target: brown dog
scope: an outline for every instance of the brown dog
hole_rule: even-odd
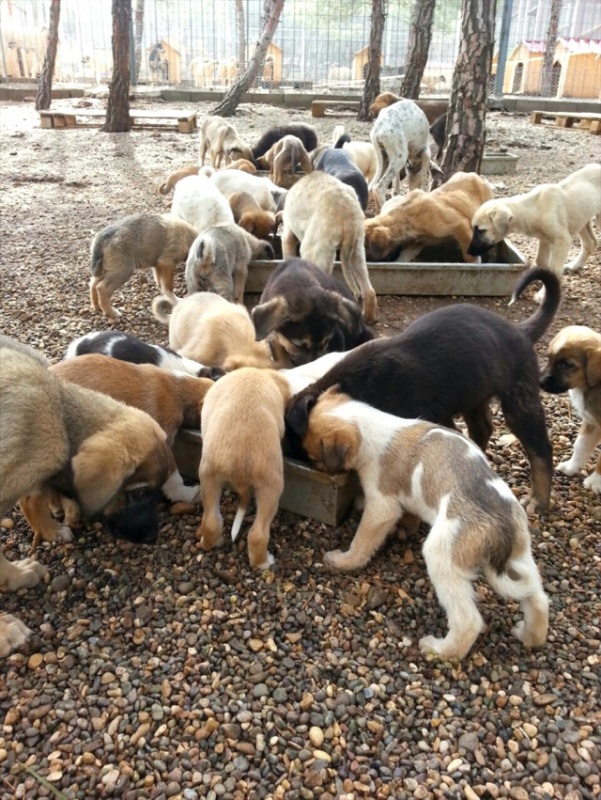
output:
[[[299,167],[305,175],[313,171],[312,161],[301,140],[293,135],[287,135],[278,140],[262,158],[263,163],[267,165],[270,171],[270,178],[276,185],[288,188],[290,181],[290,176],[295,176]]]
[[[448,110],[448,100],[422,100],[420,99],[415,101],[425,114],[428,120],[431,125],[437,118]],[[394,104],[403,98],[391,92],[384,92],[379,94],[369,108],[371,116],[376,117],[382,109]]]
[[[253,568],[265,569],[271,566],[274,560],[268,549],[271,523],[276,513],[284,485],[281,441],[284,434],[284,409],[291,395],[289,381],[275,371],[243,368],[221,378],[207,394],[202,414],[203,447],[199,471],[204,512],[197,534],[204,549],[209,550],[223,542],[223,520],[220,509],[220,497],[226,483],[230,484],[240,497],[238,509],[232,528],[232,540],[236,539],[253,493],[256,504],[256,516],[248,536],[248,551],[250,564]]]
[[[571,458],[558,464],[556,469],[569,476],[575,475],[581,469],[585,467],[597,444],[601,443],[601,335],[587,326],[567,326],[554,337],[549,346],[547,366],[541,379],[541,386],[546,392],[561,393],[568,391],[573,406],[582,419],[582,423]],[[601,453],[595,469],[584,481],[584,485],[597,494],[601,494]]]
[[[368,260],[384,261],[402,246],[396,261],[412,261],[424,246],[438,243],[451,237],[458,242],[465,262],[474,262],[477,258],[467,253],[472,237],[471,220],[477,208],[492,197],[492,189],[489,182],[475,173],[457,172],[449,181],[430,193],[416,189],[401,197],[395,197],[385,203],[379,215],[365,221],[365,241]]]
[[[248,192],[243,191],[236,192],[229,196],[229,201],[236,223],[250,233],[261,239],[267,239],[275,232],[276,222],[276,218],[275,213],[263,210],[255,198]]]
[[[235,127],[221,116],[207,116],[202,125],[200,135],[200,149],[199,160],[200,166],[204,165],[205,157],[208,151],[211,166],[217,169],[223,165],[227,165],[232,161],[242,158],[252,162],[253,158],[251,147],[243,142]]]

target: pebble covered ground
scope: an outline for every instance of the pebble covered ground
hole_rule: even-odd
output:
[[[36,555],[49,569],[46,582],[33,589],[1,597],[2,609],[18,615],[36,632],[28,648],[0,663],[0,800],[51,797],[139,800],[208,800],[408,798],[489,798],[583,800],[600,796],[600,620],[601,502],[582,486],[582,478],[554,474],[555,507],[546,517],[530,517],[534,553],[551,601],[549,639],[544,649],[528,653],[509,632],[520,616],[516,603],[500,600],[484,582],[475,586],[487,627],[467,659],[455,664],[419,653],[418,638],[445,630],[446,620],[427,577],[421,551],[426,529],[409,541],[394,535],[366,569],[351,575],[330,575],[321,564],[324,550],[348,546],[359,520],[356,512],[336,529],[280,511],[272,531],[273,570],[256,574],[249,569],[243,528],[242,540],[206,555],[195,540],[199,513],[174,516],[164,507],[159,545],[142,548],[114,540],[97,525],[83,526],[72,545],[42,545]],[[166,130],[135,130],[129,135],[106,135],[97,129],[41,130],[31,102],[0,104],[2,224],[0,331],[37,347],[57,361],[75,336],[107,326],[88,306],[88,255],[91,236],[106,224],[135,211],[169,209],[156,190],[169,172],[197,159],[198,138]],[[509,195],[564,176],[601,155],[601,139],[584,132],[530,126],[527,116],[493,112],[488,115],[488,145],[505,147],[520,156],[517,174],[494,177],[497,195]],[[578,275],[565,277],[562,310],[537,348],[541,363],[550,337],[566,324],[601,326],[601,249]],[[351,117],[310,120],[308,112],[244,104],[233,121],[252,142],[270,124],[293,120],[314,122],[325,140],[342,120],[353,136],[366,140],[370,126]],[[167,333],[148,311],[155,287],[137,274],[115,298],[124,313],[121,327],[151,341],[166,343]],[[521,446],[507,442],[503,417],[497,412],[489,454],[495,469],[521,497],[529,487],[529,470]],[[468,298],[381,298],[378,332],[387,336],[427,310]],[[557,462],[568,457],[579,426],[566,396],[544,397]],[[0,541],[10,559],[26,557],[33,538],[16,508],[1,522]],[[531,294],[509,309],[504,298],[474,300],[512,319],[523,319],[535,309]],[[515,243],[531,258],[534,243],[516,236]],[[230,498],[223,503],[230,523],[236,506]]]

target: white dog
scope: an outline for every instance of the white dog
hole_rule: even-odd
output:
[[[185,177],[176,184],[171,208],[171,212],[190,224],[200,233],[212,226],[225,223],[234,223],[234,216],[228,201],[215,185],[207,177],[200,175],[192,175]]]
[[[247,173],[240,170],[227,170],[215,171],[205,166],[201,171],[224,196],[229,199],[232,194],[239,192],[247,192],[252,195],[262,209],[266,211],[275,213],[279,199],[286,194],[286,190],[276,185],[268,178]]]
[[[601,229],[601,164],[590,163],[556,184],[542,184],[527,193],[507,198],[488,200],[476,212],[472,220],[473,236],[468,252],[472,255],[481,255],[512,232],[517,232],[539,239],[535,265],[548,268],[560,277],[564,269],[571,271],[579,270],[595,250],[597,243],[592,226],[592,219],[596,218],[597,226]],[[575,235],[579,238],[581,246],[579,254],[573,261],[566,265],[569,250]]]
[[[380,111],[369,134],[375,151],[377,167],[376,173],[368,186],[379,206],[383,203],[386,191],[392,184],[399,172],[407,166],[409,189],[419,188],[428,189],[430,161],[431,157],[429,123],[425,114],[413,100],[402,99]]]

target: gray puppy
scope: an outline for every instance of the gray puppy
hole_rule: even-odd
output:
[[[237,225],[229,223],[209,227],[196,238],[191,247],[186,264],[185,279],[188,294],[200,291],[209,291],[220,295],[229,301],[242,303],[249,262],[256,258],[273,258],[273,247],[267,242],[255,237]]]

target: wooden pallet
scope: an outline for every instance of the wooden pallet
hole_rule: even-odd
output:
[[[311,104],[311,113],[312,117],[324,117],[325,115],[326,109],[338,108],[342,108],[346,110],[357,110],[360,104],[360,100],[321,100],[313,100]]]
[[[176,122],[178,131],[182,133],[191,133],[197,130],[197,117],[196,112],[177,110],[144,110],[130,109],[129,114],[133,126],[150,125],[159,121]],[[99,109],[52,109],[39,111],[41,128],[69,128],[81,126],[81,119],[105,119],[107,110]]]
[[[601,114],[582,112],[584,113],[564,112],[532,111],[530,115],[530,124],[539,125],[545,124],[542,119],[549,119],[554,120],[554,126],[566,129],[573,129],[575,121],[581,123],[574,129],[581,130],[586,130],[591,133],[596,134],[601,134]]]

